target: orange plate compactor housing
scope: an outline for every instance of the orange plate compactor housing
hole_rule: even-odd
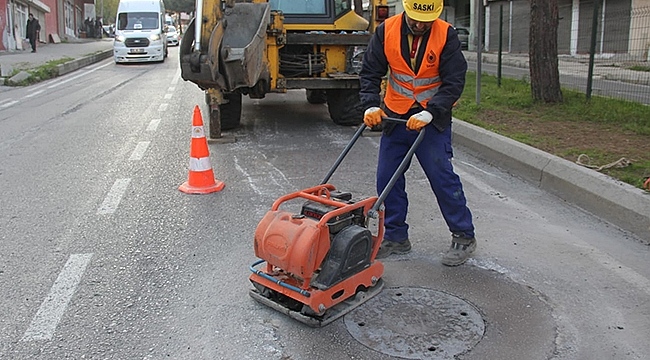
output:
[[[255,233],[254,242],[255,255],[260,259],[251,266],[250,280],[255,287],[249,293],[254,299],[310,326],[319,327],[330,323],[378,294],[383,287],[383,264],[375,260],[384,232],[384,213],[379,207],[410,159],[424,136],[423,130],[386,188],[379,197],[371,197],[355,201],[350,193],[338,191],[328,180],[364,129],[362,125],[320,185],[285,195],[277,200],[259,223]],[[281,205],[292,200],[303,201],[300,212],[291,212],[280,209]]]

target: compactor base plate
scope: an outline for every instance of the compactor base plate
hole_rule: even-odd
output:
[[[376,285],[364,291],[358,291],[355,295],[325,311],[324,315],[320,316],[310,316],[294,310],[290,309],[283,304],[272,299],[264,296],[256,289],[251,289],[249,295],[255,300],[269,307],[309,326],[315,328],[325,326],[340,318],[361,305],[374,297],[380,293],[384,286],[384,281],[380,278]],[[265,291],[272,291],[274,290],[266,288]]]

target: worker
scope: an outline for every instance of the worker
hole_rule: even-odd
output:
[[[364,55],[360,77],[360,99],[365,107],[364,122],[370,128],[381,125],[383,133],[381,137],[376,178],[378,194],[383,191],[421,129],[426,128],[425,136],[415,153],[433,191],[444,219],[452,235],[451,246],[443,256],[442,263],[448,266],[456,266],[465,262],[477,248],[472,215],[467,205],[461,182],[452,165],[451,128],[451,109],[460,96],[464,88],[467,66],[456,31],[453,26],[439,18],[443,8],[443,0],[403,0],[404,12],[390,17],[377,27]],[[385,234],[376,258],[383,258],[393,254],[406,254],[412,249],[408,234],[409,226],[406,222],[408,202],[403,173],[385,199]],[[389,73],[383,104],[380,97],[381,81]],[[386,116],[404,119],[405,123],[381,120]]]

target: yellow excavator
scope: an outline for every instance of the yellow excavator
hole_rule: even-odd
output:
[[[370,0],[366,10],[362,12],[362,0],[197,0],[196,15],[191,21],[181,41],[180,56],[182,79],[196,83],[206,94],[206,102],[210,108],[209,138],[221,138],[221,131],[239,127],[241,119],[242,96],[258,99],[264,98],[266,93],[283,93],[291,89],[305,89],[308,103],[327,103],[330,116],[337,125],[356,125],[362,121],[362,111],[358,94],[359,82],[358,75],[364,50],[375,28],[390,15],[387,0]]]

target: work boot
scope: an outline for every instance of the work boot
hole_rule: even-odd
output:
[[[450,249],[443,255],[442,260],[442,264],[448,266],[457,266],[463,264],[472,254],[476,248],[476,240],[474,237],[468,238],[461,234],[452,234],[452,243]]]
[[[404,242],[398,242],[386,240],[383,240],[377,253],[376,258],[377,259],[385,258],[392,254],[400,254],[400,255],[409,253],[411,250],[411,246],[410,242],[407,238]]]

